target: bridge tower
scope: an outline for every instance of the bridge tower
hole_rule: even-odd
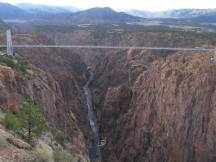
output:
[[[13,56],[13,48],[12,41],[11,30],[7,30],[6,33],[7,49],[7,55],[9,56]]]

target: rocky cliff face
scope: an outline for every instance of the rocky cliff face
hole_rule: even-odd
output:
[[[81,60],[77,54],[66,50],[58,49],[60,50],[46,49],[16,49],[15,51],[30,63],[33,69],[36,69],[32,78],[23,78],[18,72],[6,67],[0,67],[1,77],[1,83],[0,106],[3,111],[7,110],[16,111],[19,107],[20,103],[26,98],[33,98],[39,105],[45,114],[50,126],[62,131],[66,137],[70,142],[71,151],[81,157],[80,161],[88,161],[88,148],[91,136],[88,124],[85,106],[85,101],[82,92],[82,87],[85,80],[86,66]],[[25,34],[20,37],[19,35],[14,37],[14,42],[18,43],[21,41],[25,43],[29,43],[42,44],[46,42],[45,44],[50,41],[44,37],[31,34]]]
[[[24,75],[6,66],[0,66],[0,107],[2,111],[8,111],[17,112],[21,104],[25,99],[30,98],[34,99],[41,109],[41,111],[45,113],[47,119],[50,126],[60,130],[64,132],[66,136],[70,143],[71,150],[75,155],[79,159],[84,162],[88,161],[88,151],[86,141],[84,138],[84,134],[79,127],[79,125],[75,115],[76,111],[67,106],[61,94],[61,89],[58,83],[50,74],[38,69],[34,68],[28,71],[28,74]],[[10,154],[10,150],[6,151],[2,150]],[[13,161],[13,157],[9,158]],[[15,150],[15,146],[12,150],[11,151]],[[25,153],[25,151],[21,151]],[[22,161],[22,159],[19,160]]]
[[[73,123],[71,116],[71,112],[75,114],[75,119],[72,119],[79,123],[79,128],[84,132],[85,136],[88,136],[88,125],[86,117],[85,106],[85,101],[82,92],[82,87],[85,80],[86,66],[81,60],[77,54],[64,49],[59,49],[40,48],[36,49],[17,49],[17,52],[21,54],[25,58],[36,67],[41,69],[50,75],[57,82],[59,90],[58,93],[62,100],[63,101],[57,104],[58,113],[57,117],[61,119],[55,121],[54,123],[68,135],[68,137],[71,137],[71,133],[74,129],[71,123]],[[52,41],[48,40],[46,37],[26,34],[27,35],[16,35],[14,39],[16,43],[20,42],[28,44],[52,44]]]
[[[207,131],[206,136],[202,134],[202,129],[208,129],[208,123],[210,119],[208,110],[215,106],[209,105],[215,101],[211,99],[215,97],[214,84],[206,89],[204,85],[209,85],[209,82],[214,82],[214,68],[215,64],[209,61],[210,54],[198,53],[182,53],[166,51],[148,51],[144,50],[140,51],[128,50],[123,51],[119,50],[73,50],[82,55],[82,59],[89,65],[95,69],[95,79],[92,85],[92,91],[94,98],[95,112],[99,124],[101,139],[106,139],[107,145],[102,150],[103,160],[108,162],[112,161],[116,162],[165,161],[200,161],[214,161],[214,144],[210,142],[204,146],[205,138],[213,142],[214,134]],[[124,45],[165,46],[190,47],[201,46],[205,47],[212,46],[211,43],[195,35],[177,35],[180,33],[141,32],[137,32],[122,34],[109,34],[105,32],[98,33],[94,31],[80,31],[77,32],[49,35],[50,39],[54,37],[57,43],[65,43],[65,39],[70,44],[91,44]],[[187,54],[180,56],[177,54]],[[201,143],[203,147],[200,147]]]
[[[101,138],[107,140],[107,144],[102,150],[103,157],[104,161],[128,162],[151,161],[189,162],[194,161],[215,161],[215,120],[214,113],[216,106],[216,93],[215,89],[216,85],[216,63],[209,60],[210,54],[199,54],[164,56],[147,55],[147,52],[136,53],[137,59],[133,56],[133,51],[128,51],[127,55],[107,56],[97,69],[104,69],[97,72],[97,79],[93,85],[94,101],[100,124]]]

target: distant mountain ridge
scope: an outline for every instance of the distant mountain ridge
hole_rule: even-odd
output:
[[[79,9],[74,7],[68,7],[64,6],[60,7],[61,6],[55,6],[41,5],[37,4],[25,3],[19,3],[21,4],[17,4],[16,6],[26,11],[27,12],[36,14],[47,13],[53,14],[62,13],[71,13],[79,11]]]
[[[157,14],[156,12],[156,16],[160,17],[175,18],[190,18],[197,17],[210,14],[216,13],[216,9],[179,9],[177,10],[171,10],[159,13]]]
[[[56,14],[55,17],[50,18],[50,19],[58,21],[70,22],[74,23],[91,22],[129,22],[138,21],[141,19],[138,17],[129,15],[123,12],[117,12],[112,9],[108,7],[101,8],[97,7],[96,8],[92,8],[87,10],[81,11],[71,14]]]
[[[0,19],[7,20],[7,22],[11,21],[16,22],[15,21],[19,22],[19,20],[37,20],[45,22],[62,23],[108,23],[106,22],[113,23],[111,22],[117,23],[134,22],[141,21],[145,18],[153,19],[158,18],[164,21],[164,18],[171,18],[177,20],[178,18],[182,18],[188,21],[197,23],[216,23],[216,9],[184,9],[172,10],[161,12],[154,12],[134,10],[122,12],[118,12],[108,7],[100,8],[98,7],[80,11],[73,7],[60,7],[54,6],[40,5],[25,3],[19,4],[15,6],[8,3],[0,3]]]
[[[4,20],[13,20],[18,19],[22,20],[37,19],[45,17],[48,15],[51,15],[61,13],[72,13],[76,11],[78,11],[79,10],[72,7],[59,7],[42,5],[38,5],[26,4],[27,3],[16,5],[12,5],[8,3],[1,3],[0,1],[0,18]]]
[[[153,13],[149,11],[137,10],[134,9],[134,10],[125,11],[127,14],[135,16],[147,18],[151,17]]]
[[[37,20],[57,22],[61,22],[63,23],[68,22],[73,23],[88,22],[98,23],[96,22],[116,22],[120,23],[125,22],[137,21],[141,18],[139,18],[135,16],[129,15],[123,12],[117,12],[112,9],[107,7],[101,8],[97,7],[82,11],[75,12],[73,13],[76,9],[68,7],[59,7],[42,5],[38,5],[26,4],[26,3],[15,6],[7,3],[0,3],[0,18],[4,20]]]
[[[215,13],[211,13],[199,16],[192,19],[194,22],[201,23],[216,23],[216,11]]]
[[[3,19],[26,19],[30,17],[32,16],[27,12],[15,6],[8,3],[0,3],[0,18]]]
[[[192,18],[207,15],[216,13],[216,9],[175,9],[173,10],[164,11],[158,12],[153,12],[138,10],[132,10],[125,12],[131,15],[136,16],[147,18]]]

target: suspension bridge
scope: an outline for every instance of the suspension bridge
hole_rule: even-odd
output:
[[[40,45],[42,44],[36,45],[38,44],[31,45],[21,44],[17,45],[13,45],[12,40],[12,35],[10,30],[7,30],[6,35],[6,41],[7,39],[6,45],[2,44],[0,44],[0,48],[6,48],[7,50],[7,55],[12,56],[13,56],[13,49],[16,48],[71,48],[90,49],[128,49],[147,50],[160,50],[179,51],[189,51],[208,52],[215,52],[215,61],[216,59],[216,48],[209,48],[197,47],[193,48],[175,47],[159,47],[151,46],[153,47],[147,46],[115,46],[97,45]]]

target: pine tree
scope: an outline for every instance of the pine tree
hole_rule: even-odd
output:
[[[13,131],[17,132],[27,140],[27,142],[31,143],[33,137],[39,137],[47,128],[46,121],[43,115],[40,111],[36,104],[35,104],[33,100],[26,100],[22,105],[18,113],[12,114],[14,113],[8,112],[6,115],[4,119],[5,126],[10,129],[15,130]]]
[[[41,135],[46,129],[46,121],[44,117],[40,111],[39,110],[37,106],[34,102],[33,100],[28,100],[23,103],[19,113],[18,116],[20,117],[22,125],[22,128],[28,131],[27,136],[27,141],[30,142],[32,141],[32,136],[34,135],[37,137]]]

